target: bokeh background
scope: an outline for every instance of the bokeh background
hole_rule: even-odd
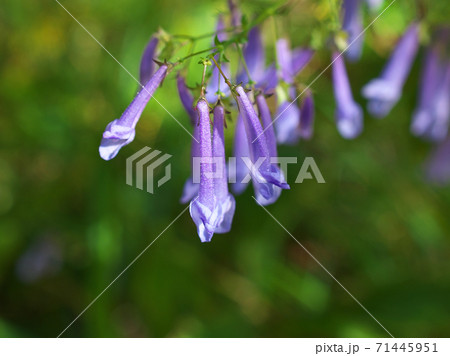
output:
[[[108,163],[99,158],[98,147],[105,124],[121,115],[138,89],[136,83],[54,0],[32,1],[1,0],[0,17],[0,337],[56,337],[184,208],[178,201],[189,170],[190,138],[155,101],[151,101],[139,122],[136,139]],[[417,84],[424,53],[421,49],[400,102],[385,120],[373,120],[366,112],[364,133],[354,141],[343,140],[336,131],[330,72],[326,72],[313,86],[317,112],[314,138],[295,147],[280,147],[281,156],[314,157],[327,183],[305,182],[284,193],[276,204],[267,208],[396,337],[450,337],[450,187],[430,185],[424,178],[423,165],[434,147],[410,135],[409,126],[417,95]],[[253,199],[251,189],[238,198],[233,230],[227,235],[216,235],[210,244],[201,244],[187,211],[63,334],[74,337],[386,337],[385,331],[287,235]],[[197,35],[213,30],[217,13],[227,8],[223,1],[65,0],[60,1],[134,76],[138,73],[140,57],[147,40],[160,26],[170,33]],[[417,14],[412,2],[398,0],[367,33],[362,61],[347,65],[355,96],[362,105],[359,89],[380,71],[397,38]],[[172,179],[152,195],[125,184],[125,159],[146,145],[172,155]],[[311,42],[311,28],[326,24],[321,1],[301,1],[290,11],[288,19],[277,20],[280,35],[290,35],[293,45],[305,45]],[[172,74],[155,97],[186,126],[190,123],[178,99]],[[329,51],[321,50],[300,77],[306,84],[329,63]],[[242,7],[251,17],[270,2],[243,1]],[[450,19],[450,7],[443,0],[437,13],[443,19]],[[268,56],[273,59],[270,22],[263,27],[268,41]],[[199,67],[192,61],[189,83],[199,81]],[[289,182],[294,182],[298,169],[289,171]],[[230,150],[233,122],[226,133]],[[365,11],[365,23],[374,17]]]

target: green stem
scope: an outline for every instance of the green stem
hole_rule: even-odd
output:
[[[215,59],[213,55],[211,58],[215,64],[218,69],[220,73],[223,77],[226,83],[230,88],[230,89],[232,88],[232,84],[231,83],[222,70],[220,66]]]
[[[191,42],[190,48],[189,49],[189,53],[193,53],[193,52],[195,48],[195,42]],[[185,69],[186,68],[188,67],[190,62],[192,58],[192,57],[188,58],[187,59],[187,60],[184,65]]]
[[[222,43],[227,43],[234,42],[237,38],[241,36],[245,33],[251,28],[260,24],[268,18],[276,13],[277,11],[285,6],[287,1],[283,0],[276,3],[276,4],[268,8],[259,15],[256,19],[249,23],[248,28],[244,30],[241,28],[239,32],[238,32],[231,38],[227,41]],[[191,41],[195,41],[214,36],[219,33],[232,32],[240,28],[236,27],[230,27],[225,29],[204,34],[198,36],[182,35],[172,35],[173,38],[186,39]]]
[[[249,25],[246,29],[234,34],[230,39],[221,43],[224,48],[231,44],[236,43],[240,55],[250,82],[251,80],[248,69],[240,47],[237,41],[244,35],[248,32],[248,29],[258,25],[264,21],[269,17],[275,15],[278,10],[285,6],[285,0],[277,2],[277,4],[268,8],[264,11],[253,21]],[[208,33],[197,36],[181,35],[172,35],[173,38],[187,39],[192,43],[198,40],[209,37],[221,32],[231,32],[237,29],[234,27]],[[198,55],[215,50],[218,48],[215,46],[207,49],[190,54],[178,60],[174,65],[177,65],[182,63],[186,60]],[[219,66],[218,67],[223,77],[226,78],[221,70]],[[227,78],[226,80],[227,84],[231,85]]]
[[[207,65],[205,62],[203,65],[204,66],[202,75],[201,92],[201,97],[203,97],[205,93],[205,81]]]
[[[238,50],[239,55],[243,64],[245,72],[246,72],[250,86],[253,86],[253,82],[254,83],[251,77],[250,72],[248,68],[247,64],[240,45],[237,43],[236,42],[236,46]]]
[[[211,37],[219,33],[222,33],[231,32],[237,29],[235,27],[231,27],[229,28],[223,29],[221,30],[208,33],[197,36],[183,35],[174,35],[171,37],[176,38],[183,39],[187,39],[191,41],[195,41]]]
[[[215,50],[216,48],[215,46],[204,50],[203,50],[193,53],[190,54],[178,60],[176,64],[178,64],[184,62],[185,60],[198,55]]]

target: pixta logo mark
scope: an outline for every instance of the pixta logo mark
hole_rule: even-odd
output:
[[[153,150],[149,147],[145,147],[126,159],[126,184],[132,186],[133,186],[133,178],[135,172],[136,180],[135,187],[144,191],[144,177],[146,174],[146,191],[151,194],[153,194],[155,188],[154,173],[157,168],[164,165],[164,176],[156,182],[158,188],[171,179],[171,163],[164,163],[173,156],[166,154],[159,155],[163,152],[157,150]]]

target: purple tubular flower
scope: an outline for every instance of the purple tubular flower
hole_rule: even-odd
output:
[[[277,73],[275,65],[271,65],[266,70],[265,65],[265,51],[259,28],[255,27],[248,32],[248,41],[243,51],[245,60],[251,77],[254,82],[256,88],[266,93],[270,93],[274,90],[278,83]],[[237,77],[237,83],[242,82],[246,85],[249,81],[246,71],[242,70]]]
[[[235,198],[228,192],[227,172],[225,159],[224,126],[225,111],[223,106],[219,103],[214,109],[213,140],[213,145],[212,152],[215,159],[216,167],[216,177],[214,180],[214,190],[218,212],[218,214],[220,221],[215,230],[216,233],[225,233],[230,231],[235,209]]]
[[[337,108],[335,113],[338,130],[342,137],[348,139],[352,139],[358,136],[362,132],[363,126],[363,112],[360,106],[354,101],[349,81],[345,67],[343,56],[340,54],[335,52],[333,55],[333,68],[332,68],[334,92]]]
[[[401,97],[403,87],[411,68],[419,46],[418,29],[418,24],[414,23],[407,30],[397,45],[382,72],[380,77],[369,82],[362,90],[362,95],[369,100],[368,106],[368,110],[375,118],[383,118],[388,114]]]
[[[162,65],[145,85],[138,93],[131,103],[119,119],[117,119],[108,124],[103,134],[103,137],[99,149],[100,156],[105,160],[109,160],[115,157],[121,148],[133,141],[135,134],[135,127],[145,107],[158,87],[162,83],[167,73],[168,65]]]
[[[237,100],[244,123],[250,147],[250,158],[253,165],[251,172],[257,200],[260,204],[266,205],[274,202],[279,195],[278,188],[289,189],[289,185],[285,181],[282,173],[277,165],[270,162],[270,154],[266,136],[263,131],[260,121],[248,97],[241,85],[236,88],[237,95]]]
[[[208,104],[205,99],[200,99],[197,104],[197,110],[199,114],[199,138],[200,142],[199,153],[200,159],[204,159],[200,162],[200,181],[198,197],[190,202],[190,213],[193,220],[197,227],[198,234],[202,242],[210,242],[214,233],[224,233],[230,231],[235,209],[235,201],[232,195],[229,194],[227,184],[227,177],[225,161],[224,134],[224,109],[221,105],[217,105],[214,111],[214,144],[211,143],[211,130]],[[215,171],[212,167],[216,166]]]
[[[249,31],[248,36],[248,41],[243,51],[245,61],[251,77],[257,84],[261,82],[264,78],[265,74],[265,53],[263,43],[261,38],[260,31],[258,27],[254,27]],[[247,83],[249,80],[245,71],[242,71],[237,81]]]
[[[155,66],[155,62],[152,60],[155,56],[158,43],[158,39],[156,37],[152,37],[146,47],[142,56],[140,67],[140,82],[143,86],[148,82],[154,73]]]
[[[434,107],[432,111],[434,118],[434,122],[427,135],[431,140],[440,141],[444,140],[447,135],[449,129],[450,109],[450,65],[447,65],[443,79],[437,91],[436,96],[434,100]]]
[[[418,136],[424,136],[434,141],[444,140],[447,135],[450,116],[450,62],[445,63],[441,58],[437,48],[430,48],[427,53],[424,68],[422,74],[419,104],[413,115],[413,121],[411,127],[412,133]]]
[[[448,138],[443,142],[441,143],[433,153],[428,161],[426,165],[426,174],[427,180],[433,183],[440,185],[444,185],[450,183],[450,138]]]
[[[277,61],[280,68],[280,72],[279,75],[282,80],[288,84],[292,84],[296,75],[298,75],[301,71],[309,62],[314,54],[314,50],[307,48],[297,48],[291,51],[290,46],[288,40],[284,39],[279,39],[276,44]]]
[[[277,59],[280,69],[279,76],[284,82],[289,84],[288,93],[287,97],[283,98],[284,95],[278,96],[279,101],[276,118],[274,122],[276,127],[277,137],[277,141],[282,144],[295,145],[300,139],[299,127],[300,123],[301,112],[296,103],[291,103],[288,99],[293,99],[297,96],[293,85],[295,76],[303,69],[313,56],[314,50],[299,48],[291,52],[287,39],[279,39],[276,45]]]
[[[308,90],[306,93],[300,108],[301,115],[300,116],[300,121],[299,134],[301,138],[305,139],[309,139],[313,136],[314,117],[315,113],[314,112],[314,103],[312,93]]]
[[[345,53],[346,57],[351,61],[356,61],[360,59],[361,55],[364,38],[362,34],[363,30],[362,17],[360,5],[362,0],[344,0],[342,9],[343,13],[343,22],[342,26],[343,30],[347,32],[348,36],[348,44],[350,45]]]
[[[300,122],[300,111],[296,104],[288,101],[284,101],[279,105],[274,123],[276,128],[277,140],[280,144],[294,145],[298,143],[299,139],[299,134],[298,129]]]
[[[276,44],[277,61],[280,68],[280,76],[283,81],[289,84],[293,84],[293,75],[294,73],[292,63],[292,52],[291,54],[289,43],[287,39],[279,39]]]
[[[216,207],[216,201],[214,189],[214,181],[212,177],[213,171],[213,163],[204,161],[200,163],[200,180],[198,198],[191,201],[190,206],[190,214],[197,227],[198,234],[202,242],[209,242],[214,234],[219,218]],[[209,108],[208,104],[204,99],[200,99],[196,106],[199,117],[199,157],[202,159],[212,159],[211,127],[210,126]]]
[[[193,128],[193,137],[191,145],[191,165],[193,161],[193,157],[199,157],[199,144],[197,119],[198,117],[193,105],[195,100],[187,87],[185,83],[185,79],[178,72],[177,77],[177,85],[178,91],[181,101],[191,120]],[[180,200],[181,204],[186,204],[198,195],[199,184],[193,182],[192,173],[194,167],[191,167],[191,176],[186,180]]]
[[[249,144],[247,137],[243,120],[242,115],[238,114],[237,120],[235,128],[233,151],[233,154],[236,159],[235,165],[229,168],[234,168],[234,172],[230,172],[230,176],[235,177],[235,183],[232,184],[232,190],[234,194],[238,195],[243,193],[247,187],[248,183],[244,182],[245,177],[251,172],[247,166],[242,158],[246,158],[250,157]]]

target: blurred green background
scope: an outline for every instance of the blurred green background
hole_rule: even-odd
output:
[[[54,0],[22,2],[14,0],[2,0],[0,15],[0,337],[55,337],[185,208],[178,203],[184,181],[189,174],[190,138],[154,100],[148,105],[138,125],[136,139],[108,163],[98,156],[98,145],[106,124],[121,114],[137,91],[137,84]],[[275,205],[267,208],[395,337],[450,337],[450,187],[432,187],[423,180],[423,165],[432,147],[409,134],[409,125],[417,94],[417,85],[423,53],[422,49],[399,103],[385,120],[376,121],[365,114],[365,131],[356,141],[346,141],[338,135],[333,119],[334,105],[329,71],[313,85],[317,112],[314,139],[294,147],[280,147],[280,156],[314,157],[327,183],[307,182],[291,185]],[[188,212],[184,213],[63,335],[77,337],[386,337],[385,331],[286,234],[252,198],[251,188],[238,198],[233,230],[227,235],[215,235],[211,244],[201,244]],[[160,26],[171,33],[198,35],[213,30],[217,13],[226,9],[222,1],[65,0],[61,3],[134,75],[138,73],[140,57],[148,39]],[[415,15],[407,2],[400,0],[368,31],[362,61],[347,66],[356,99],[363,105],[359,89],[379,73],[396,39]],[[125,159],[146,145],[172,155],[172,179],[152,195],[125,184]],[[300,1],[289,14],[289,20],[278,20],[280,34],[289,34],[294,45],[308,45],[312,25],[323,20],[315,1]],[[178,99],[172,74],[155,97],[186,126],[190,123]],[[321,51],[301,76],[307,85],[329,62],[329,52]],[[244,1],[243,10],[251,15],[269,3]],[[199,80],[197,67],[189,76],[190,85]],[[441,18],[449,19],[448,5],[442,5]],[[299,170],[291,169],[288,181],[293,182]],[[270,41],[270,21],[264,28]],[[232,123],[226,133],[231,144]],[[373,18],[366,12],[366,23]]]

